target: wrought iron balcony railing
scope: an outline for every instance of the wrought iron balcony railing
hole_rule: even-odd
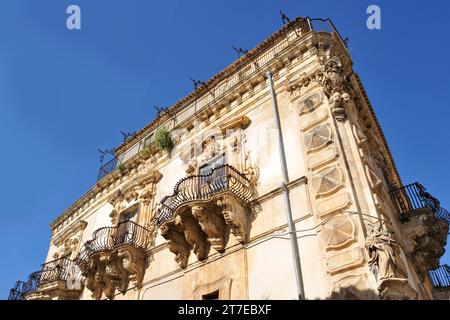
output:
[[[55,281],[81,280],[81,274],[76,270],[79,270],[74,261],[67,258],[63,258],[55,260],[43,264],[41,270],[30,274],[26,282],[21,281],[17,281],[15,287],[10,290],[9,300],[23,300],[24,295],[28,293],[38,291],[40,286],[47,283]]]
[[[432,211],[437,219],[446,221],[449,224],[450,217],[449,212],[440,206],[440,201],[427,192],[425,188],[420,183],[416,182],[403,187],[391,190],[390,193],[394,205],[399,213],[401,220],[405,221],[416,212],[416,210],[428,208]]]
[[[39,287],[41,282],[40,281],[42,275],[42,271],[38,271],[30,274],[27,281],[25,283],[23,287],[23,295],[27,294],[28,293],[38,291]]]
[[[125,221],[120,223],[115,227],[104,227],[96,230],[93,234],[93,238],[85,243],[83,249],[80,253],[76,261],[81,270],[85,270],[87,268],[90,258],[97,253],[102,252],[108,252],[126,245],[131,245],[137,248],[146,249],[149,240],[150,230],[132,221]]]
[[[443,265],[438,268],[429,272],[429,277],[432,283],[434,288],[449,288],[450,286],[450,266],[446,265]]]
[[[251,200],[254,193],[250,182],[244,175],[230,165],[221,165],[212,170],[208,175],[198,175],[186,177],[179,181],[174,188],[174,193],[170,196],[164,197],[160,203],[160,206],[155,217],[156,224],[160,225],[164,222],[172,219],[176,210],[181,206],[190,202],[199,200],[204,201],[212,200],[213,196],[226,192],[230,192],[242,201],[248,204]]]
[[[74,261],[67,258],[63,258],[55,260],[45,263],[42,265],[40,282],[41,284],[54,281],[80,280],[81,280],[81,276],[78,272],[78,267]]]
[[[23,293],[25,282],[21,281],[17,281],[14,287],[10,290],[10,294],[9,295],[8,300],[23,300]]]

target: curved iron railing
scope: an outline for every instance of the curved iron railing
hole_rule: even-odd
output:
[[[28,293],[38,291],[39,287],[43,284],[55,281],[81,280],[81,275],[76,272],[77,267],[74,261],[67,258],[63,258],[55,260],[42,264],[41,270],[30,274],[26,282],[21,281],[17,281],[15,286],[10,292],[9,300],[23,300],[23,296]]]
[[[440,206],[440,201],[427,192],[424,186],[417,182],[402,187],[391,190],[390,194],[394,204],[402,220],[407,220],[409,215],[411,215],[416,209],[428,208],[432,211],[437,219],[446,221],[449,224],[449,212]]]
[[[23,288],[23,295],[27,294],[28,293],[37,291],[39,287],[41,282],[40,281],[42,275],[42,271],[38,271],[30,274],[27,281],[24,285]]]
[[[438,268],[434,270],[428,272],[429,277],[432,283],[434,288],[446,288],[450,287],[450,266],[446,265],[443,265]]]
[[[251,184],[247,178],[236,169],[229,165],[220,165],[212,170],[208,175],[198,175],[186,177],[179,181],[174,188],[174,193],[170,196],[164,197],[160,203],[160,207],[155,216],[156,225],[160,225],[164,222],[173,218],[175,210],[181,206],[192,201],[201,200],[211,200],[213,196],[226,191],[233,194],[245,203],[249,203],[252,199],[254,193]]]
[[[125,221],[120,223],[115,227],[104,227],[96,230],[93,234],[93,238],[85,243],[76,261],[81,270],[86,270],[91,256],[100,252],[108,252],[125,245],[132,245],[137,248],[146,249],[150,233],[150,231],[142,226],[132,221]]]
[[[70,279],[75,280],[81,280],[81,278],[76,272],[78,268],[74,261],[67,258],[63,258],[55,260],[42,264],[40,283],[42,284],[47,282],[58,281],[66,281]]]
[[[8,300],[23,300],[23,290],[25,283],[26,282],[21,281],[17,281],[14,287],[10,290],[10,294],[9,295]]]

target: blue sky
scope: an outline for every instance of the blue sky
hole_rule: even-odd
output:
[[[46,256],[50,238],[49,223],[95,183],[99,165],[98,149],[115,147],[123,140],[119,131],[136,131],[155,117],[153,105],[169,106],[193,90],[189,77],[206,80],[238,58],[231,45],[250,49],[282,26],[277,10],[282,10],[289,16],[331,17],[344,38],[350,36],[350,50],[355,63],[354,68],[360,75],[383,128],[404,183],[420,181],[450,209],[449,129],[450,109],[449,101],[450,49],[447,20],[450,13],[450,4],[446,1],[362,1],[287,1],[198,1],[90,0],[0,0],[0,136],[2,140],[0,197],[3,229],[0,233],[0,297],[5,297],[16,280],[26,278],[30,272],[37,270]],[[71,4],[80,5],[82,12],[82,31],[66,30],[66,8]],[[371,4],[378,4],[382,11],[382,29],[373,31],[366,29],[366,8]],[[450,263],[450,253],[446,253],[444,262]]]

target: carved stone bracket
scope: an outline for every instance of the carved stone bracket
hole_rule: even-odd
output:
[[[250,219],[249,210],[243,206],[240,202],[233,198],[229,196],[221,196],[217,201],[217,206],[221,208],[221,211],[225,220],[226,224],[231,227],[231,231],[236,238],[240,243],[246,243],[249,237]]]
[[[203,231],[202,231],[201,227],[195,218],[188,212],[181,216],[177,216],[176,219],[177,223],[182,227],[187,242],[192,246],[193,250],[197,257],[199,261],[203,261],[207,258],[208,250],[208,244],[207,237]]]
[[[179,264],[182,269],[187,267],[190,251],[192,247],[186,239],[184,235],[184,232],[181,227],[177,221],[166,221],[160,228],[161,234],[166,240],[166,242],[170,251],[175,254],[175,261]]]
[[[216,251],[221,252],[225,251],[225,222],[223,218],[217,214],[209,207],[201,205],[195,206],[191,209],[192,214],[198,221],[204,233],[208,236],[208,240],[211,245]]]
[[[96,300],[100,300],[104,296],[109,299],[113,299],[117,288],[124,295],[128,289],[129,284],[132,280],[138,288],[141,285],[146,267],[145,262],[145,251],[135,247],[126,245],[110,252],[100,252],[91,258],[88,268],[83,273],[86,279],[85,286],[92,292],[91,297]]]
[[[401,231],[404,235],[406,239],[406,244],[405,249],[412,259],[416,271],[422,279],[426,276],[427,271],[435,269],[439,266],[440,257],[445,253],[445,248],[448,230],[448,225],[443,221],[436,219],[431,211],[425,209],[423,213],[413,217],[406,223],[401,225]]]

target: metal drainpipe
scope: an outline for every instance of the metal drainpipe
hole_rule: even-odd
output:
[[[281,165],[282,177],[281,189],[284,195],[285,209],[287,217],[292,253],[297,287],[298,297],[299,300],[304,300],[305,298],[299,251],[295,226],[293,222],[289,193],[287,186],[289,182],[285,152],[282,134],[278,108],[276,97],[273,86],[272,74],[269,70],[266,74],[266,76],[269,81],[269,87],[272,101],[275,129],[277,133],[279,152]]]

